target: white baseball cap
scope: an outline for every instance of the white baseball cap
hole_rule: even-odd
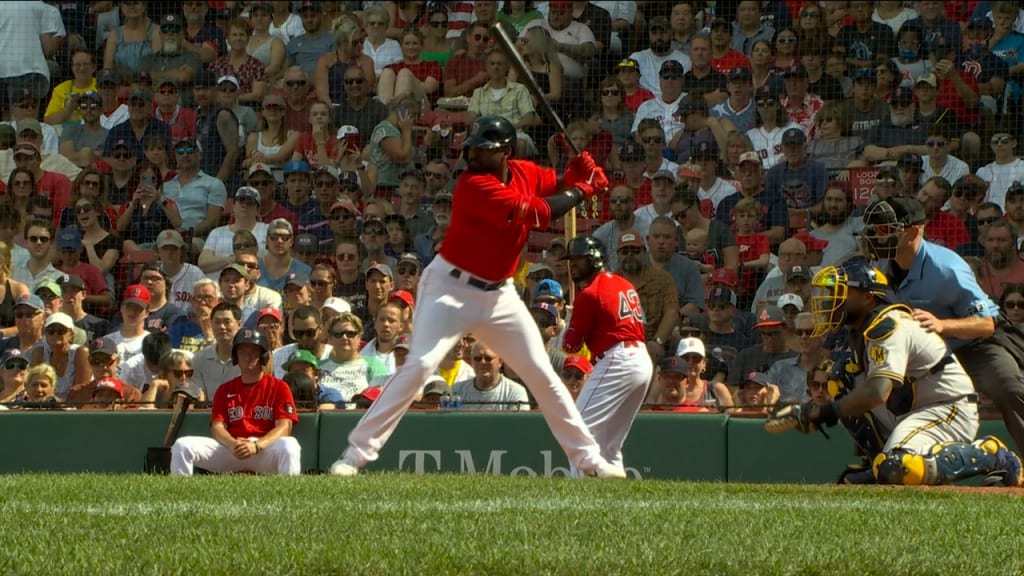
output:
[[[330,297],[324,301],[321,310],[328,308],[335,311],[340,314],[351,312],[351,306],[345,299],[338,297]]]
[[[802,312],[804,308],[804,303],[802,299],[799,295],[792,293],[787,293],[780,296],[776,304],[780,309],[784,309],[786,305],[792,305],[797,308],[798,312]]]
[[[52,325],[61,325],[71,331],[74,327],[74,323],[72,319],[68,314],[62,312],[58,312],[49,315],[44,324],[44,329]]]
[[[688,354],[697,354],[702,358],[706,357],[705,348],[704,344],[700,339],[693,337],[689,337],[681,340],[677,347],[676,356],[682,357]]]

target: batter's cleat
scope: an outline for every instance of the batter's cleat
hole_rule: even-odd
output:
[[[982,447],[988,452],[995,454],[997,461],[997,470],[987,476],[985,484],[989,484],[992,479],[991,485],[1000,484],[1011,487],[1021,487],[1024,483],[1024,470],[1020,457],[1006,446],[1001,440],[994,436],[986,436],[982,442]]]
[[[625,471],[621,466],[616,466],[602,460],[590,473],[586,474],[591,477],[602,478],[625,479],[627,478]]]
[[[350,476],[356,476],[359,472],[359,468],[346,461],[343,457],[332,464],[329,472],[331,475],[352,477]]]

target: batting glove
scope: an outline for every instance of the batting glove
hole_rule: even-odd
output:
[[[608,188],[609,182],[603,170],[595,164],[589,153],[584,152],[570,161],[563,177],[563,182],[566,187],[574,187],[580,190],[585,198],[589,198]]]

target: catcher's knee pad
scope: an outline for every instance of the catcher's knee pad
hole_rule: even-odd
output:
[[[926,455],[917,455],[898,450],[876,456],[873,466],[878,483],[913,485],[925,484],[930,485],[947,484],[975,476],[1002,473],[1007,476],[1006,484],[1018,486],[1021,475],[1020,460],[995,436],[986,436],[970,444],[955,442],[935,444]]]
[[[938,483],[948,483],[975,476],[1004,472],[1014,476],[1013,481],[1019,474],[1020,467],[1019,460],[996,436],[987,436],[977,440],[970,444],[962,443],[946,443],[938,444],[932,448],[931,456],[934,457]]]
[[[872,465],[875,478],[879,484],[914,485],[920,485],[925,482],[927,471],[926,459],[922,456],[901,450],[892,451],[879,453],[875,458]]]

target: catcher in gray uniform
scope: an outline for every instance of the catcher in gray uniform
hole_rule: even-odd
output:
[[[847,395],[826,405],[790,405],[777,410],[765,424],[766,430],[776,432],[794,428],[810,433],[823,424],[834,425],[839,418],[861,415],[884,404],[896,417],[896,424],[872,464],[874,476],[880,484],[927,485],[945,484],[978,475],[991,476],[1009,487],[1022,485],[1021,459],[994,435],[974,440],[979,426],[977,400],[971,381],[940,336],[923,328],[911,315],[911,308],[894,302],[886,277],[864,260],[860,259],[821,269],[812,280],[811,310],[815,318],[815,336],[821,336],[848,326],[853,361],[863,368],[861,377]]]

